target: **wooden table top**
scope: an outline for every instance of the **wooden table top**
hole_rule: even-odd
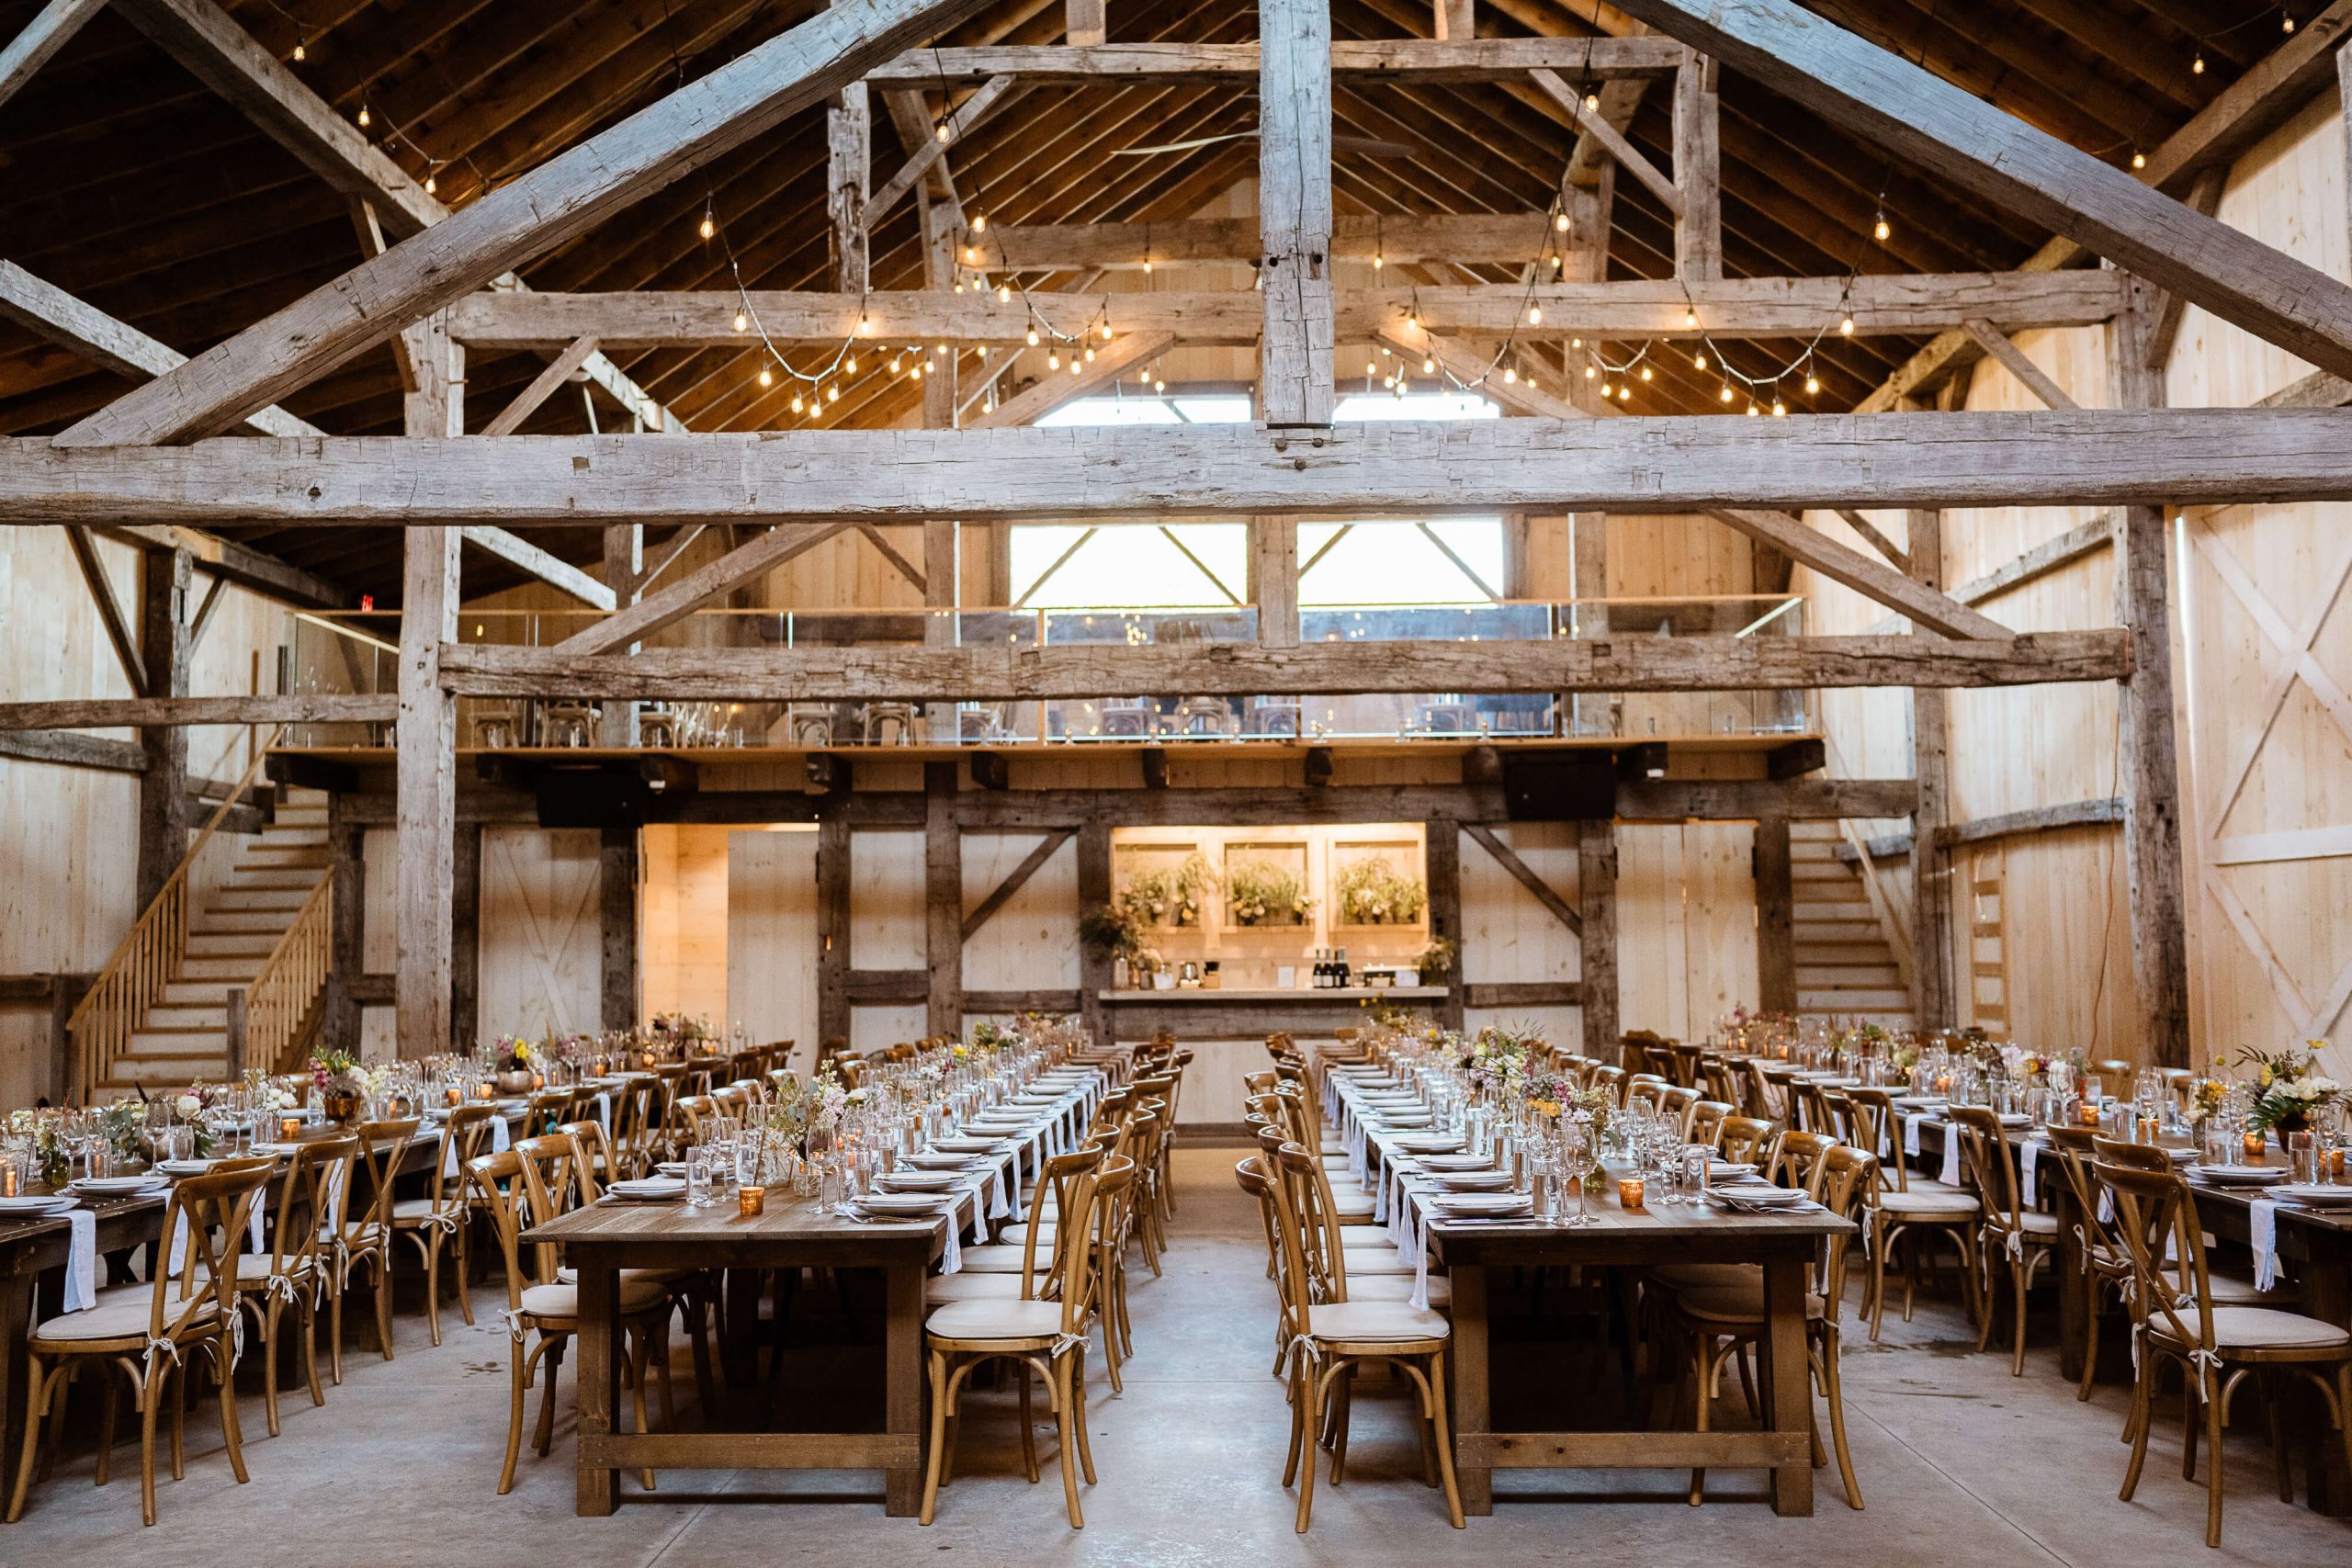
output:
[[[854,1220],[838,1215],[814,1199],[801,1200],[770,1188],[763,1213],[744,1217],[732,1193],[705,1207],[692,1207],[682,1201],[605,1201],[571,1211],[526,1232],[525,1244],[561,1244],[573,1263],[618,1267],[773,1267],[789,1263],[855,1267],[928,1262],[944,1254],[947,1210],[939,1216]],[[959,1194],[952,1223],[968,1226],[971,1194]]]

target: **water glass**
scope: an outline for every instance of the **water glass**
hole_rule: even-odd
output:
[[[706,1145],[695,1145],[686,1150],[685,1160],[686,1201],[691,1208],[707,1206],[712,1202],[711,1183],[711,1150]]]

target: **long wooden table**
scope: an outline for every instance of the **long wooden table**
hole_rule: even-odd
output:
[[[1589,1206],[1596,1224],[1571,1228],[1450,1221],[1419,1213],[1424,1190],[1404,1174],[1414,1163],[1392,1136],[1368,1124],[1349,1076],[1336,1074],[1327,1082],[1327,1106],[1344,1109],[1342,1134],[1379,1197],[1377,1214],[1402,1235],[1408,1258],[1425,1238],[1452,1281],[1453,1435],[1458,1485],[1464,1512],[1491,1514],[1495,1469],[1766,1469],[1776,1514],[1802,1517],[1813,1513],[1812,1398],[1806,1344],[1806,1266],[1828,1236],[1856,1234],[1857,1226],[1823,1209],[1769,1213],[1733,1213],[1710,1207],[1656,1204],[1629,1212],[1611,1195]],[[1750,1431],[1664,1431],[1498,1432],[1491,1427],[1492,1363],[1487,1280],[1491,1271],[1548,1267],[1628,1268],[1697,1262],[1759,1264],[1769,1327],[1759,1342],[1762,1427]]]
[[[622,1469],[879,1469],[885,1475],[887,1514],[910,1517],[918,1509],[921,1492],[923,1282],[929,1265],[944,1252],[947,1223],[969,1224],[968,1196],[950,1222],[939,1218],[861,1222],[840,1218],[812,1201],[791,1201],[772,1190],[763,1214],[742,1217],[730,1198],[724,1207],[609,1201],[573,1211],[526,1233],[526,1243],[560,1243],[577,1274],[579,1311],[576,1513],[606,1516],[616,1508]],[[825,1268],[879,1270],[886,1303],[884,1412],[880,1432],[810,1431],[619,1432],[614,1420],[619,1399],[619,1270],[626,1268],[747,1271]]]
[[[70,1259],[71,1225],[62,1217],[0,1218],[0,1468],[14,1464],[13,1451],[22,1434],[23,1398],[18,1386],[32,1324],[63,1311],[63,1275]],[[102,1262],[110,1255],[160,1242],[167,1199],[163,1193],[127,1198],[83,1200],[83,1205],[96,1213],[96,1250]],[[431,1170],[434,1162],[444,1157],[442,1138],[435,1137],[413,1141],[396,1175],[410,1179]],[[344,1128],[323,1125],[307,1130],[297,1141],[307,1142],[341,1135]],[[275,1176],[262,1193],[266,1211],[274,1212],[279,1197],[280,1184]],[[520,1122],[527,1112],[516,1111],[506,1115],[510,1125]]]
[[[991,1161],[997,1175],[978,1190],[963,1189],[939,1217],[854,1220],[771,1188],[763,1214],[743,1217],[731,1192],[707,1207],[607,1199],[529,1229],[526,1244],[560,1244],[578,1280],[578,1440],[575,1511],[584,1517],[610,1515],[618,1504],[618,1472],[628,1469],[881,1470],[887,1515],[911,1517],[918,1512],[922,1482],[923,1280],[932,1262],[944,1258],[951,1224],[958,1235],[979,1229],[989,1196],[1040,1180],[1046,1155],[1075,1145],[1109,1078],[1099,1067],[1089,1083],[1070,1088]],[[808,1268],[877,1270],[885,1295],[884,1410],[879,1432],[782,1431],[621,1432],[615,1427],[620,1386],[619,1270],[626,1269],[726,1270],[735,1317],[756,1317],[757,1280],[764,1272]]]

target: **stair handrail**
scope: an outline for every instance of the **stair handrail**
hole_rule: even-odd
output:
[[[288,1058],[310,1010],[326,984],[332,964],[334,871],[331,866],[319,881],[246,988],[245,1062],[273,1075],[291,1072],[299,1066]]]
[[[127,1051],[131,1036],[168,985],[180,977],[186,953],[188,923],[187,884],[191,867],[234,807],[246,796],[284,730],[280,724],[256,747],[247,766],[162,886],[132,925],[67,1020],[74,1054],[70,1081],[76,1104],[93,1100],[97,1085]]]

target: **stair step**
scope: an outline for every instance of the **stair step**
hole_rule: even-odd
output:
[[[139,1062],[126,1057],[116,1064],[111,1076],[100,1081],[97,1088],[111,1094],[125,1094],[142,1087],[151,1091],[164,1088],[178,1089],[199,1079],[218,1083],[227,1077],[225,1055],[216,1053],[210,1056],[167,1063],[147,1064],[143,1071]]]
[[[153,1037],[138,1032],[131,1037],[130,1053],[118,1059],[118,1066],[130,1063],[180,1063],[220,1058],[225,1055],[220,1037],[169,1036]]]
[[[139,1033],[222,1032],[226,1027],[226,1002],[209,1004],[167,1004],[150,1008]]]
[[[299,910],[308,899],[309,887],[243,887],[232,886],[217,890],[206,902],[207,912],[212,914],[231,912],[290,915]]]
[[[291,910],[253,910],[208,908],[198,916],[191,927],[191,944],[197,935],[256,934],[274,938],[282,934],[291,922]]]
[[[1895,988],[1901,986],[1900,972],[1893,964],[1881,964],[1832,968],[1797,966],[1796,980],[1801,991],[1809,989],[1833,991]]]
[[[238,891],[296,890],[306,894],[321,881],[322,867],[273,863],[258,866],[241,863],[232,870],[228,889]]]
[[[1883,941],[1883,936],[1874,918],[1864,912],[1833,918],[1815,917],[1795,920],[1797,941],[1801,942],[1833,941]]]
[[[323,824],[315,827],[300,824],[290,827],[282,827],[273,824],[265,830],[260,840],[246,852],[251,853],[267,850],[314,849],[323,851],[328,844],[328,831]]]
[[[264,931],[191,932],[187,952],[190,957],[248,957],[258,959],[265,957],[273,950],[281,932]]]
[[[1801,986],[1798,996],[1800,1009],[1804,1010],[1843,1011],[1908,1010],[1911,1004],[1908,991],[1897,988],[1871,989],[1807,989]]]
[[[193,949],[181,965],[185,981],[244,986],[255,976],[267,950],[261,950],[246,955],[226,954],[205,955]]]
[[[241,853],[238,863],[241,868],[256,870],[287,868],[324,869],[330,863],[330,855],[325,844],[298,843],[274,844],[264,842],[250,846]]]
[[[1799,929],[1816,922],[1842,924],[1859,920],[1875,923],[1867,899],[1857,899],[1852,901],[1833,904],[1815,901],[1798,903],[1792,906],[1793,922]]]

